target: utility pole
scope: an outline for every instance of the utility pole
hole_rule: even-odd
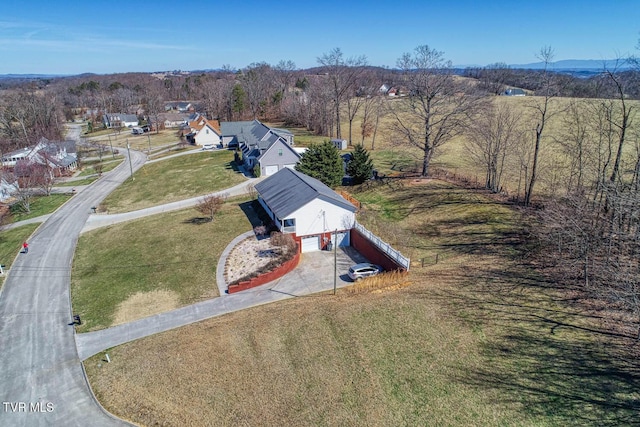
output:
[[[110,135],[108,135],[108,139],[109,141],[112,154],[113,159],[115,160],[115,154],[113,148],[112,142],[110,138]]]
[[[130,145],[128,142],[128,138],[126,141],[127,146],[127,150],[129,159],[130,167],[131,180],[134,181],[132,166],[132,162],[130,152]]]
[[[150,141],[150,137],[149,133],[147,133],[148,141],[148,158],[150,155],[151,148]],[[149,131],[150,133],[150,130]]]
[[[337,237],[337,228],[334,233],[334,281],[334,285],[333,294],[336,295],[337,281],[337,248],[338,244]]]

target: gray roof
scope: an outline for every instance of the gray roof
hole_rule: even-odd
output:
[[[247,150],[250,151],[256,148],[262,152],[280,137],[280,133],[285,134],[291,134],[290,132],[280,129],[272,129],[257,120],[250,121],[226,122],[220,123],[222,136],[236,136],[239,143],[243,143],[247,146]]]
[[[289,168],[284,168],[255,185],[255,187],[261,197],[277,217],[283,219],[305,205],[317,198],[334,204],[352,212],[356,211],[355,206],[324,184],[318,180],[302,173]]]

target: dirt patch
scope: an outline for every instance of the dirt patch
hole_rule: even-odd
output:
[[[113,325],[123,324],[135,320],[174,309],[179,307],[179,295],[175,292],[167,290],[157,290],[149,292],[139,292],[131,296],[126,300],[118,305],[114,317]]]
[[[258,271],[267,264],[275,259],[282,258],[282,252],[284,248],[273,245],[270,238],[258,239],[252,236],[242,241],[237,245],[233,249],[229,255],[225,267],[225,279],[226,283],[232,283],[241,278]]]

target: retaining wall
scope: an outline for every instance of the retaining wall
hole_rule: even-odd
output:
[[[262,285],[281,277],[294,269],[298,265],[301,254],[298,249],[294,257],[273,270],[262,274],[248,281],[245,281],[235,284],[227,286],[227,293],[230,294]]]

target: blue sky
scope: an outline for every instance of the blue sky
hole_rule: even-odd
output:
[[[640,53],[637,47],[640,36],[640,0],[551,0],[475,1],[471,0],[373,1],[352,0],[312,2],[304,1],[197,1],[91,0],[82,2],[65,0],[3,0],[0,4],[0,73],[77,74],[87,72],[102,74],[135,71],[188,70],[221,68],[224,64],[238,69],[259,61],[275,64],[281,60],[293,60],[298,68],[316,67],[317,57],[339,46],[346,57],[365,55],[369,64],[393,67],[402,54],[424,44],[441,51],[456,65],[485,65],[497,62],[516,64],[537,62],[536,55],[543,46],[552,46],[556,59],[608,59]]]

